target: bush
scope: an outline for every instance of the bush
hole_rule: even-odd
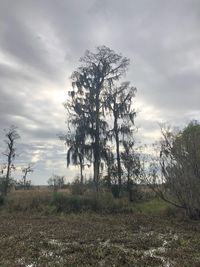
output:
[[[4,203],[4,198],[1,194],[0,196],[0,205],[1,207]]]
[[[80,182],[78,179],[74,181],[71,186],[71,191],[72,195],[83,195],[85,191],[85,185],[80,183]]]
[[[182,131],[175,133],[166,129],[162,129],[163,138],[161,142],[160,155],[160,161],[162,173],[165,179],[164,181],[165,185],[159,195],[170,201],[176,206],[185,209],[188,216],[193,219],[200,219],[200,151],[200,124],[194,121],[194,122],[189,123],[187,127]]]
[[[118,198],[120,193],[119,186],[115,184],[111,186],[111,191],[114,198]]]
[[[70,197],[67,195],[62,193],[56,192],[55,192],[52,197],[52,199],[50,205],[55,207],[55,210],[58,212],[68,212],[72,211],[77,212],[81,210],[81,204],[80,197],[71,195]]]
[[[91,211],[95,212],[112,213],[125,212],[129,212],[132,210],[128,201],[123,199],[114,199],[111,193],[103,193],[98,195],[89,193],[85,195],[70,195],[59,193],[54,193],[51,203],[52,206],[54,206],[57,212],[67,212],[65,213],[76,212]]]

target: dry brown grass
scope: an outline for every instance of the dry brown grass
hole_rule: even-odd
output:
[[[11,212],[15,212],[20,211],[24,212],[41,211],[43,210],[45,206],[49,204],[51,200],[52,192],[48,190],[18,190],[16,191],[10,192],[7,197],[5,203],[5,209],[6,209]]]

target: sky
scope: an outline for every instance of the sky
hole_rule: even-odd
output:
[[[71,88],[70,74],[80,65],[79,58],[84,55],[86,49],[94,51],[97,46],[104,45],[129,58],[131,62],[125,79],[130,81],[133,86],[138,87],[134,103],[137,113],[135,124],[139,128],[135,139],[143,144],[150,144],[159,138],[159,122],[167,122],[172,125],[182,127],[193,119],[200,120],[200,30],[200,0],[170,0],[166,1],[154,0],[57,0],[0,0],[0,152],[4,151],[4,134],[3,129],[8,129],[12,125],[16,125],[21,138],[17,143],[17,150],[16,165],[24,166],[30,162],[34,163],[34,172],[30,177],[34,184],[45,184],[53,173],[66,176],[68,181],[72,180],[77,173],[77,169],[73,167],[66,168],[66,148],[57,136],[61,133],[65,133],[67,116],[63,104],[67,97],[67,90]],[[0,155],[0,162],[4,161],[3,155]]]

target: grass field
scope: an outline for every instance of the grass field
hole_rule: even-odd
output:
[[[174,213],[165,212],[169,209],[165,204],[155,199],[145,203],[134,204],[132,212],[111,214],[98,212],[96,213],[87,211],[74,213],[70,212],[55,213],[46,215],[42,212],[15,212],[2,209],[0,213],[0,266],[4,267],[14,267],[23,266],[30,267],[39,266],[43,267],[48,266],[108,266],[139,266],[155,267],[159,266],[168,267],[200,267],[200,222],[185,220],[182,216],[176,217]]]

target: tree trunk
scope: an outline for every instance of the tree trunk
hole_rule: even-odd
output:
[[[116,143],[116,148],[117,158],[117,162],[118,178],[118,196],[120,196],[122,183],[121,178],[121,163],[120,158],[119,143],[118,125],[117,124],[117,118],[115,115],[114,126],[115,135]]]
[[[100,128],[99,121],[99,93],[101,92],[98,92],[96,96],[95,107],[96,105],[96,115],[95,122],[96,126],[95,133],[95,139],[94,156],[94,181],[97,193],[99,190],[99,176],[100,158],[100,139],[99,132]]]
[[[129,201],[132,202],[133,200],[133,191],[131,187],[130,172],[130,168],[128,167],[127,182],[127,189],[129,197]]]
[[[128,167],[127,180],[127,191],[129,191],[130,187],[130,172]]]
[[[98,193],[99,189],[99,160],[97,154],[94,160],[94,180],[95,188]]]
[[[24,191],[26,188],[26,182],[27,170],[25,170],[25,173],[23,179],[24,187]]]
[[[110,191],[111,188],[111,172],[110,167],[109,165],[107,175],[108,179],[107,177],[107,184]],[[110,164],[110,163],[109,162],[109,164]]]
[[[8,162],[7,167],[6,176],[4,190],[4,195],[6,196],[8,192],[9,182],[10,178],[10,174],[11,162],[11,153],[9,152],[8,158]]]
[[[81,157],[79,158],[80,160],[80,180],[82,186],[83,184],[83,165]]]

